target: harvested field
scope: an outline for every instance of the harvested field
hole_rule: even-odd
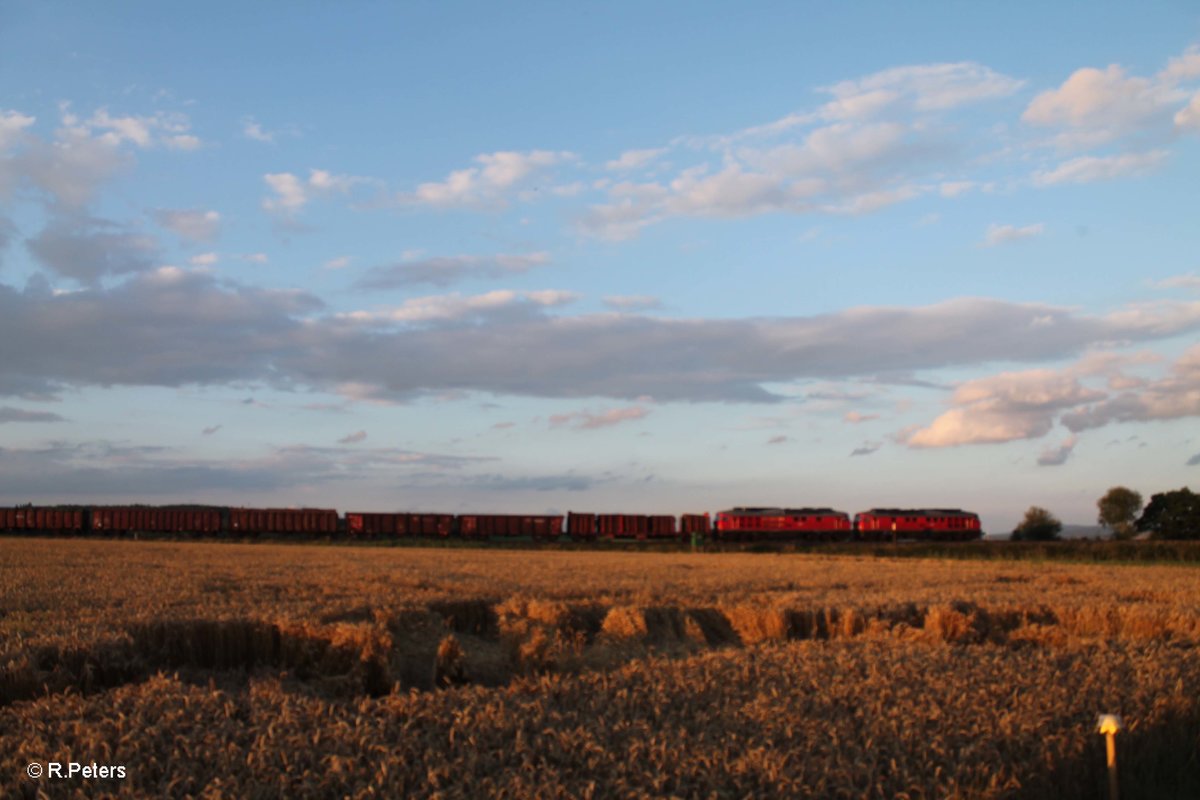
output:
[[[1126,796],[1200,797],[1200,581],[1195,568],[879,559],[852,556],[435,550],[5,539],[0,540],[0,787],[11,796],[337,796],[1096,797],[1105,789],[1103,741],[1093,730],[1097,712],[1121,713],[1129,729],[1118,737]],[[53,760],[126,765],[124,780],[29,780],[25,764]]]

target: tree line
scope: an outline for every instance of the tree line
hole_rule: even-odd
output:
[[[1142,533],[1153,539],[1184,540],[1200,540],[1200,496],[1186,487],[1152,495],[1149,503],[1144,506],[1141,493],[1122,486],[1111,487],[1097,502],[1098,514],[1097,521],[1117,539],[1131,539]],[[1059,539],[1063,525],[1049,510],[1033,505],[1027,511],[1023,520],[1013,530],[1012,539],[1016,541],[1046,541]]]

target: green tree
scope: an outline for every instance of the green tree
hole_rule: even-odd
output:
[[[1152,495],[1151,499],[1136,524],[1137,531],[1149,531],[1154,539],[1200,539],[1200,496],[1186,488]]]
[[[1062,529],[1062,523],[1049,511],[1041,507],[1031,506],[1027,511],[1023,520],[1012,532],[1012,541],[1042,541],[1057,540]]]
[[[1143,505],[1142,496],[1137,492],[1122,486],[1111,487],[1097,502],[1099,523],[1113,531],[1114,535],[1118,540],[1132,538],[1136,531],[1134,523]]]

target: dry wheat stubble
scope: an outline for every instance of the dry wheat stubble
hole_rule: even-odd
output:
[[[1146,767],[1131,766],[1127,778],[1152,782],[1190,767],[1178,755],[1195,746],[1200,591],[1191,569],[911,562],[793,556],[440,551],[4,540],[0,579],[0,686],[4,783],[32,753],[117,752],[137,767],[129,787],[152,793],[166,782],[193,794],[353,796],[376,786],[422,794],[705,795],[712,791],[799,796],[1033,796],[1039,791],[1090,793],[1087,724],[1105,704],[1134,722],[1126,743]],[[163,749],[133,735],[132,720],[152,720],[172,744]]]

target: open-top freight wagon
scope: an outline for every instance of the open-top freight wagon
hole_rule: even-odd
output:
[[[567,519],[567,534],[573,541],[594,541],[598,539],[650,541],[687,540],[695,535],[703,538],[709,535],[709,514],[681,514],[677,527],[675,516],[669,515],[597,514],[593,513],[569,512]]]
[[[455,533],[455,516],[448,514],[426,513],[395,513],[347,512],[345,516],[347,533],[353,538],[406,538],[411,537],[434,538],[446,538]]]
[[[270,534],[288,533],[332,535],[338,533],[339,527],[338,511],[330,509],[273,509],[229,508],[228,527],[230,532],[239,535]]]
[[[458,533],[464,539],[487,540],[497,538],[529,538],[540,541],[555,541],[561,536],[563,528],[563,517],[559,515],[543,515],[471,514],[458,516]]]
[[[212,534],[222,531],[222,515],[219,510],[187,507],[169,507],[136,506],[132,507],[94,507],[89,510],[91,531],[118,534],[135,532],[148,533],[179,533]]]
[[[14,508],[0,508],[0,530],[17,532],[26,531],[49,533],[80,533],[86,530],[86,515],[84,510],[76,508],[66,509],[62,508],[25,506]]]

